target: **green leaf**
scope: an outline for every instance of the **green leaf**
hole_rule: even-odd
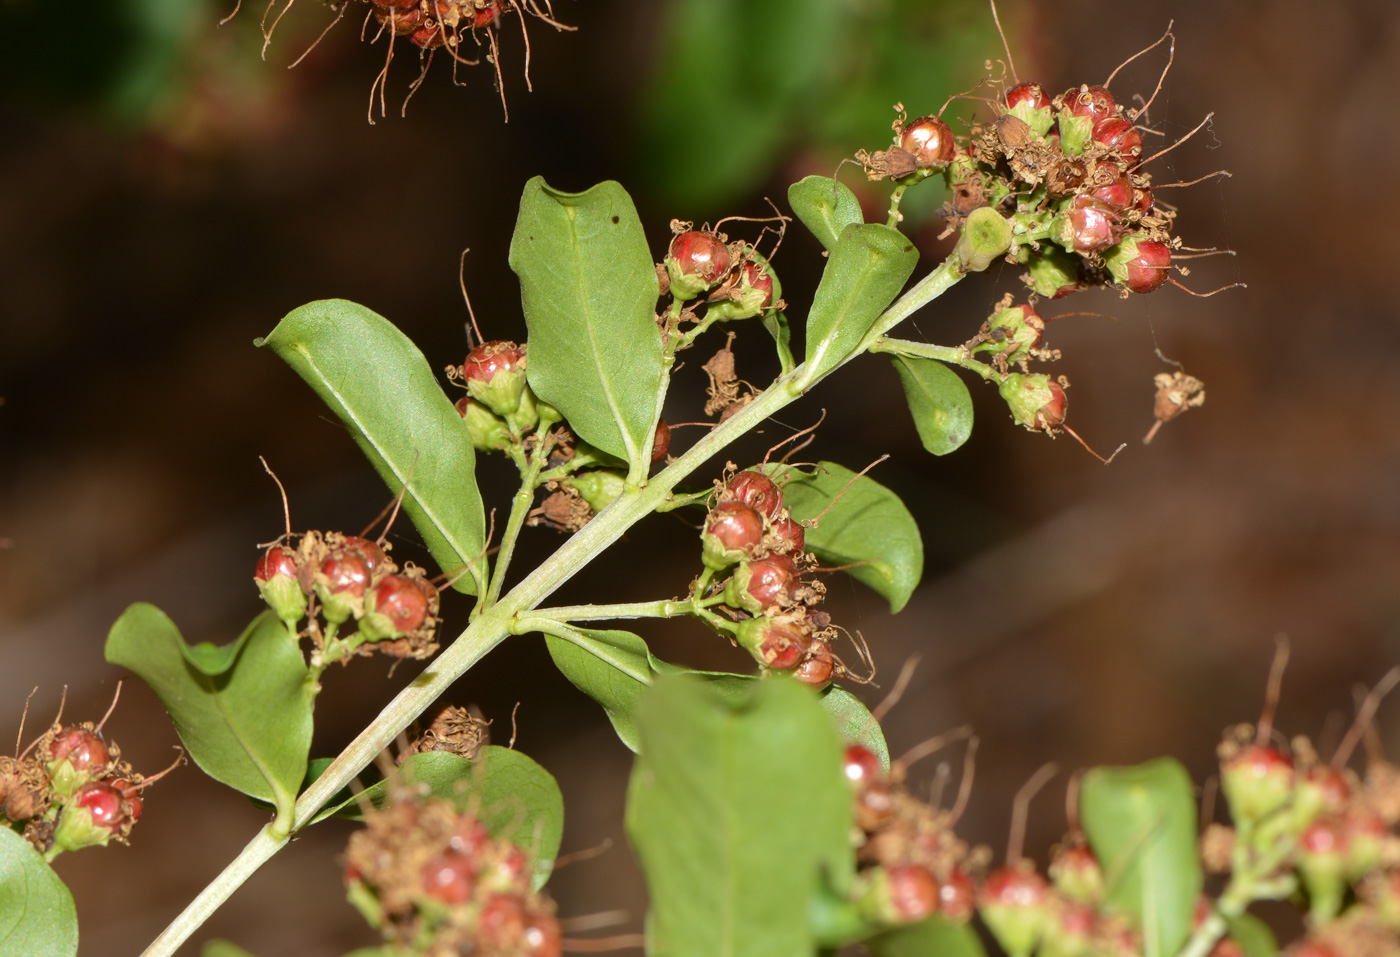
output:
[[[157,607],[139,602],[129,607],[112,627],[105,648],[106,661],[130,669],[151,687],[172,719],[179,736],[196,764],[212,777],[248,795],[271,802],[284,821],[290,813],[305,773],[312,730],[312,699],[306,667],[295,638],[270,610],[257,617],[235,644],[230,665],[211,674],[200,669],[197,660],[223,665],[211,646],[188,647],[173,623]]]
[[[854,743],[862,745],[878,757],[883,768],[888,770],[890,762],[888,747],[881,728],[868,709],[852,694],[839,686],[831,685],[823,692],[821,700],[823,706],[835,721],[838,733],[844,743]]]
[[[967,957],[985,957],[986,952],[978,936],[969,924],[956,924],[935,915],[923,921],[882,934],[866,942],[866,946],[874,957]]]
[[[892,613],[903,609],[921,579],[923,567],[923,546],[915,520],[896,494],[867,476],[861,476],[835,463],[821,462],[812,472],[785,466],[770,467],[768,471],[775,479],[786,478],[783,488],[785,502],[795,520],[811,520],[821,515],[819,525],[805,529],[806,548],[827,565],[856,565],[847,572],[889,600]]]
[[[855,194],[843,184],[829,177],[810,175],[791,185],[788,192],[789,203],[797,216],[827,250],[833,249],[844,229],[849,225],[863,222],[863,214]]]
[[[368,308],[341,299],[313,302],[289,313],[266,338],[255,340],[255,346],[269,346],[305,380],[348,427],[353,437],[394,495],[407,487],[402,506],[442,570],[452,576],[473,562],[472,573],[460,577],[453,587],[466,594],[478,594],[486,582],[484,513],[474,474],[475,454],[469,432],[420,351],[400,330]]]
[[[729,696],[741,695],[751,676],[714,672],[697,672],[654,659],[642,637],[625,631],[572,628],[574,640],[552,635],[545,635],[548,650],[557,667],[579,689],[603,707],[622,742],[634,752],[639,749],[639,737],[635,722],[636,708],[644,690],[659,673],[695,674]]]
[[[473,760],[450,752],[432,751],[410,755],[397,770],[404,780],[426,784],[432,796],[453,801],[459,810],[472,809],[493,836],[506,838],[530,853],[535,866],[534,887],[541,887],[549,876],[562,839],[564,812],[562,795],[553,776],[525,753],[487,744]],[[313,819],[313,823],[333,815],[354,820],[363,820],[362,803],[367,802],[377,808],[388,798],[391,782],[382,779],[348,801],[327,805]]]
[[[1178,951],[1191,932],[1195,905],[1204,881],[1197,853],[1197,813],[1192,783],[1185,769],[1173,759],[1163,758],[1132,767],[1091,769],[1083,778],[1080,794],[1081,820],[1091,846],[1102,865],[1108,886],[1107,903],[1130,917],[1142,928],[1146,957],[1168,957]]]
[[[811,382],[842,363],[854,352],[880,315],[899,293],[915,268],[918,256],[912,241],[896,230],[881,224],[861,224],[846,225],[832,251],[815,295],[807,323],[805,382]]]
[[[250,952],[226,940],[213,940],[205,943],[201,950],[201,957],[254,957]]]
[[[78,938],[77,916],[72,895],[57,874],[29,842],[8,827],[0,827],[0,957],[72,957],[77,954]]]
[[[865,222],[860,202],[847,184],[826,176],[807,176],[788,186],[788,200],[797,216],[827,250],[834,249],[843,229],[856,222]]]
[[[727,701],[690,676],[661,676],[642,700],[637,721],[642,745],[629,785],[626,828],[645,874],[652,907],[648,919],[651,953],[680,957],[809,955],[816,947],[807,906],[824,879],[849,886],[853,865],[849,843],[850,795],[840,771],[842,745],[811,689],[784,678],[753,682],[743,701]]]
[[[1228,936],[1240,946],[1246,957],[1275,957],[1279,949],[1277,941],[1269,926],[1259,918],[1251,914],[1246,913],[1228,920]]]
[[[923,446],[934,455],[945,455],[962,446],[968,439],[972,430],[973,409],[971,396],[966,385],[958,374],[938,360],[895,355],[892,360],[905,392],[907,401]]]
[[[663,373],[662,343],[654,312],[659,291],[654,262],[630,196],[617,182],[605,182],[577,195],[556,191],[537,176],[526,184],[508,261],[520,279],[524,312],[529,334],[528,380],[538,398],[558,408],[581,439],[631,464],[634,474],[644,474],[649,463],[640,459],[656,425],[658,392]]]

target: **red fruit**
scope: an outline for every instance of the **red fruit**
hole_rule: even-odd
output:
[[[653,464],[664,461],[668,452],[671,439],[671,429],[664,419],[659,419],[656,429],[653,442],[652,459]]]
[[[751,554],[763,540],[764,528],[763,519],[757,511],[740,501],[721,502],[710,511],[706,526],[706,533],[714,538],[723,551]]]
[[[320,574],[324,577],[326,590],[332,594],[343,594],[353,596],[363,596],[370,582],[370,566],[356,554],[341,554],[328,557],[320,566]]]
[[[1130,121],[1120,116],[1110,116],[1096,122],[1091,133],[1094,142],[1100,146],[1118,150],[1122,154],[1135,157],[1141,154],[1143,144],[1141,135]]]
[[[464,903],[472,898],[475,876],[471,861],[464,855],[450,850],[431,859],[424,866],[421,873],[421,884],[423,892],[431,897],[448,904]]]
[[[1064,214],[1067,227],[1064,234],[1065,244],[1075,252],[1083,255],[1101,251],[1117,244],[1121,235],[1120,218],[1116,210],[1091,196],[1077,195]]]
[[[721,496],[723,500],[738,501],[763,514],[771,521],[776,521],[783,506],[782,492],[770,478],[761,472],[753,470],[745,470],[736,473],[727,481]]]
[[[403,635],[413,632],[423,625],[429,612],[429,592],[425,590],[433,587],[425,582],[399,575],[391,575],[382,580],[374,589],[374,610],[388,618],[396,634]]]
[[[696,230],[691,230],[677,235],[672,239],[669,249],[670,256],[675,260],[677,270],[683,275],[695,277],[707,287],[712,285],[729,270],[731,262],[729,250],[715,233]]]
[[[746,261],[743,266],[741,272],[741,285],[746,285],[763,293],[763,299],[757,304],[760,310],[769,308],[773,301],[773,279],[764,268],[752,261]]]
[[[429,20],[409,34],[411,42],[423,49],[434,49],[445,44],[445,35],[443,27],[435,21]]]
[[[748,564],[749,580],[746,591],[758,604],[761,609],[779,607],[786,603],[793,586],[798,580],[799,573],[792,559],[785,555],[776,555],[765,559],[753,561]]]
[[[1311,939],[1302,941],[1285,951],[1286,957],[1342,957],[1334,948],[1320,941]]]
[[[259,559],[255,568],[255,580],[264,584],[278,575],[294,578],[298,577],[299,571],[296,553],[284,545],[273,545]]]
[[[922,920],[937,911],[939,900],[939,885],[933,874],[926,868],[919,865],[910,864],[890,867],[886,870],[891,905],[900,922],[908,923]]]
[[[87,772],[105,768],[110,759],[109,750],[99,735],[93,731],[79,726],[75,726],[61,731],[52,744],[52,762],[67,762],[77,772]]]
[[[475,381],[485,384],[490,382],[498,373],[515,371],[525,364],[525,353],[516,343],[498,340],[484,343],[472,350],[464,363],[463,374],[466,381]]]
[[[1087,116],[1096,123],[1116,113],[1116,103],[1111,93],[1103,87],[1082,85],[1080,88],[1067,91],[1063,97],[1064,106],[1067,112],[1074,116]]]
[[[1161,242],[1149,240],[1142,240],[1137,243],[1137,255],[1127,263],[1125,285],[1129,291],[1141,294],[1153,291],[1162,285],[1168,279],[1171,256],[1170,248]]]
[[[1252,744],[1242,748],[1222,764],[1221,784],[1233,816],[1239,821],[1257,821],[1287,804],[1293,796],[1295,771],[1292,761],[1274,748],[1264,745]]]
[[[1299,838],[1300,851],[1308,855],[1338,854],[1344,851],[1347,840],[1346,832],[1341,821],[1330,817],[1322,817],[1315,821],[1303,831]]]
[[[1067,399],[1064,389],[1058,382],[1051,380],[1048,384],[1048,388],[1051,393],[1051,398],[1041,407],[1037,413],[1032,427],[1036,430],[1052,430],[1059,427],[1065,420],[1067,404]]]
[[[137,788],[128,781],[121,779],[113,779],[108,782],[120,793],[127,802],[128,816],[133,824],[139,821],[143,810],[143,801]]]
[[[818,689],[826,687],[831,681],[835,672],[835,659],[826,643],[814,643],[809,651],[808,656],[792,674],[795,679]]]
[[[1032,109],[1045,109],[1051,107],[1051,100],[1040,84],[1032,82],[1024,82],[1007,91],[1005,98],[1007,108],[1013,108],[1025,103]]]
[[[972,917],[976,904],[976,891],[972,879],[962,870],[954,869],[947,880],[939,887],[939,910],[948,919],[957,922],[965,922]]]
[[[893,792],[889,785],[882,781],[871,781],[856,794],[854,805],[854,819],[857,826],[867,833],[874,833],[890,821],[894,814],[895,806]]]
[[[873,752],[859,744],[849,744],[845,750],[843,757],[843,772],[848,781],[859,784],[882,780],[885,775],[879,759]]]
[[[755,644],[751,649],[756,658],[768,668],[785,671],[796,668],[802,661],[811,643],[810,635],[798,627],[783,623],[768,623],[760,632]]]
[[[343,541],[342,548],[346,551],[356,554],[364,561],[370,572],[372,574],[389,560],[380,546],[374,542],[359,536],[348,536]]]
[[[926,116],[909,122],[902,130],[899,140],[899,146],[914,156],[919,167],[943,166],[951,162],[955,154],[955,144],[950,127],[935,116]]]
[[[470,26],[474,29],[478,29],[486,27],[498,20],[504,14],[504,5],[498,0],[490,0],[487,4],[472,15]]]
[[[789,517],[777,520],[772,525],[771,532],[774,537],[788,543],[781,549],[782,553],[800,555],[804,553],[805,545],[805,527]]]
[[[526,916],[523,904],[516,896],[505,894],[494,894],[485,902],[478,919],[478,934],[484,951],[493,953],[493,948],[504,951],[516,945],[525,935]]]
[[[980,903],[984,906],[992,903],[1020,907],[1036,907],[1044,903],[1048,893],[1046,882],[1034,871],[1028,868],[1008,868],[994,870],[983,883],[980,894]]]
[[[120,832],[132,819],[128,812],[127,803],[121,792],[107,782],[93,781],[76,790],[72,799],[73,804],[88,811],[94,825],[106,829],[115,834]]]
[[[453,851],[470,856],[477,854],[486,844],[490,839],[490,835],[484,824],[473,818],[464,818],[459,823],[456,830],[449,841],[449,848]]]
[[[1093,189],[1090,195],[1095,200],[1115,209],[1126,209],[1134,205],[1135,199],[1135,189],[1127,173],[1123,172],[1113,181]]]
[[[524,937],[525,954],[529,957],[561,957],[563,951],[561,930],[556,919],[550,915],[537,914],[530,917],[525,928]]]

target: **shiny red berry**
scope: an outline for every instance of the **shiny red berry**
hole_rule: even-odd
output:
[[[736,473],[726,482],[722,495],[722,499],[738,501],[763,514],[771,521],[776,520],[783,506],[783,498],[781,490],[767,475],[755,470],[745,470]]]
[[[347,536],[342,543],[342,549],[357,555],[364,561],[371,574],[388,562],[387,555],[377,543],[359,536]]]
[[[515,371],[524,364],[524,351],[516,343],[500,340],[483,343],[471,351],[463,365],[463,374],[466,381],[475,381],[485,384],[490,382],[498,373]]]
[[[710,511],[705,530],[724,550],[751,554],[762,541],[764,532],[763,520],[757,511],[740,501],[721,502]]]
[[[891,907],[900,922],[907,923],[922,920],[935,912],[939,902],[939,885],[933,874],[925,867],[915,864],[908,864],[886,868]]]
[[[955,144],[951,128],[938,117],[926,116],[908,122],[900,133],[899,146],[914,156],[919,167],[943,166],[951,162],[955,154]]]
[[[785,555],[775,555],[765,559],[752,561],[748,565],[749,578],[746,592],[758,605],[760,609],[779,607],[787,603],[793,588],[799,580],[799,572],[793,560]]]
[[[836,668],[835,658],[830,649],[824,642],[817,642],[812,644],[807,657],[793,672],[793,678],[818,689],[826,687],[833,679]]]
[[[744,263],[741,272],[741,283],[750,287],[762,293],[763,297],[757,304],[760,310],[769,308],[773,302],[773,278],[764,268],[755,262],[749,261]]]
[[[789,517],[776,520],[772,525],[771,532],[775,538],[787,544],[779,550],[786,554],[800,555],[804,553],[805,547],[805,527]]]
[[[427,618],[429,610],[429,594],[423,586],[427,583],[399,575],[391,575],[382,580],[374,589],[374,610],[388,618],[395,633],[402,635],[409,634],[422,626]]]
[[[1096,123],[1116,113],[1116,103],[1111,93],[1103,87],[1085,85],[1066,92],[1063,96],[1064,108],[1073,116],[1088,117]]]
[[[859,744],[849,744],[843,755],[843,772],[847,780],[853,783],[860,784],[884,779],[884,772],[879,759],[873,752]]]
[[[471,860],[467,856],[449,850],[430,859],[423,867],[421,874],[421,884],[423,892],[431,897],[448,904],[460,904],[472,899],[475,875]]]
[[[655,430],[652,452],[652,460],[653,464],[665,461],[671,441],[671,429],[664,419],[660,419]]]
[[[78,726],[63,729],[54,740],[51,747],[53,762],[68,762],[76,772],[88,772],[105,768],[110,759],[109,750],[99,735],[94,731]]]
[[[730,268],[731,260],[729,249],[715,233],[698,230],[691,230],[677,235],[672,239],[669,249],[670,256],[675,260],[677,271],[684,275],[694,277],[707,287],[718,281]]]
[[[325,579],[324,586],[329,593],[351,596],[362,596],[368,587],[371,575],[369,565],[357,554],[341,554],[328,557],[320,567],[320,575]]]
[[[280,575],[295,579],[299,573],[296,553],[284,545],[273,545],[259,559],[255,568],[255,580],[261,583],[266,583],[276,576]]]
[[[130,819],[126,802],[121,792],[107,782],[95,781],[84,785],[75,792],[72,799],[72,805],[88,811],[95,826],[106,829],[114,833],[120,832]]]
[[[1092,130],[1092,140],[1100,146],[1116,150],[1125,155],[1135,157],[1141,154],[1143,145],[1142,136],[1130,121],[1120,116],[1110,116],[1096,122]]]
[[[1168,278],[1171,259],[1171,249],[1163,243],[1151,240],[1142,240],[1137,243],[1137,255],[1126,264],[1126,278],[1124,283],[1130,292],[1142,294],[1152,292],[1165,283]]]
[[[1024,104],[1031,109],[1048,109],[1051,105],[1051,99],[1040,84],[1032,82],[1024,82],[1007,91],[1005,98],[1007,108],[1013,108]]]
[[[1063,238],[1066,247],[1082,255],[1100,252],[1118,243],[1122,233],[1120,215],[1115,209],[1091,196],[1077,195],[1064,213],[1066,227]]]

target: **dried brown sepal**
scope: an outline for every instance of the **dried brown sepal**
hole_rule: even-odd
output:
[[[593,517],[593,510],[574,487],[551,482],[545,486],[553,491],[543,500],[540,506],[530,512],[526,522],[531,526],[545,525],[563,532],[575,532],[582,528]]]
[[[477,710],[448,705],[433,721],[427,730],[415,738],[399,757],[399,764],[409,755],[431,751],[446,751],[468,758],[475,758],[482,747],[489,743],[489,732],[490,722],[481,717]]]
[[[1203,406],[1205,399],[1204,382],[1181,371],[1171,373],[1161,373],[1154,376],[1155,393],[1153,413],[1156,421],[1144,438],[1144,444],[1150,443],[1161,426],[1191,408]]]

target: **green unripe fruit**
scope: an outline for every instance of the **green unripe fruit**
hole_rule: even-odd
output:
[[[977,272],[982,271],[1006,254],[1011,245],[1012,237],[1012,228],[1009,222],[992,208],[984,206],[974,210],[968,215],[954,253],[965,272]]]

